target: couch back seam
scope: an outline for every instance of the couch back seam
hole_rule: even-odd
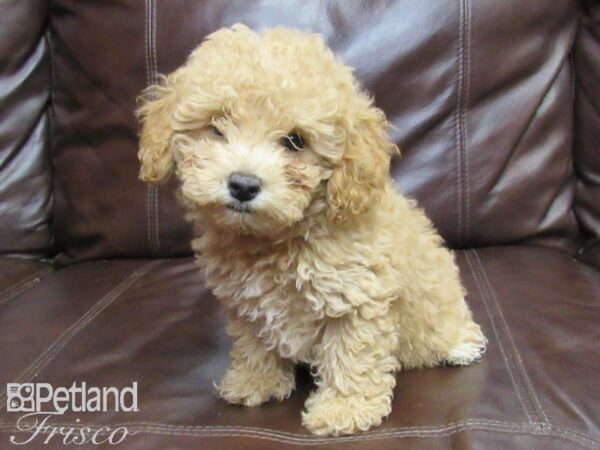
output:
[[[145,58],[147,82],[148,86],[156,84],[158,75],[157,64],[156,35],[156,10],[157,8],[155,0],[145,0],[145,23],[144,38]],[[157,257],[161,252],[161,246],[159,228],[159,187],[148,184],[146,186],[146,228],[148,244],[152,255]]]
[[[469,239],[469,226],[470,218],[468,161],[466,151],[467,144],[466,140],[467,126],[466,120],[468,103],[470,79],[470,64],[471,4],[470,0],[459,0],[459,24],[457,64],[457,91],[456,108],[454,116],[455,148],[455,165],[457,184],[456,188],[457,196],[457,243],[460,248]]]

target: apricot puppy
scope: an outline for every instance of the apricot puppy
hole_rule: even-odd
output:
[[[390,157],[398,151],[387,135],[388,121],[353,77],[352,70],[339,62],[319,36],[279,27],[257,34],[241,24],[212,33],[190,56],[186,64],[145,91],[139,111],[143,124],[139,154],[142,180],[161,184],[174,171],[180,180],[180,196],[198,233],[192,244],[209,286],[221,301],[229,319],[227,331],[233,340],[230,367],[218,387],[218,394],[227,402],[252,406],[289,397],[295,386],[293,364],[304,361],[314,367],[317,388],[306,401],[303,422],[312,433],[340,435],[363,431],[377,425],[390,413],[396,370],[435,366],[441,364],[466,365],[480,358],[487,342],[466,305],[456,263],[429,221],[415,203],[396,192],[389,176]]]

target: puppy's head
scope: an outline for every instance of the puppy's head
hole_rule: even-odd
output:
[[[151,183],[162,183],[175,170],[181,182],[181,194],[192,217],[199,216],[217,226],[232,228],[244,233],[268,235],[278,232],[312,214],[326,214],[329,221],[341,222],[366,211],[378,199],[387,179],[391,154],[397,149],[387,137],[387,121],[354,79],[351,69],[342,65],[326,47],[319,36],[283,28],[269,29],[260,36],[241,24],[212,33],[190,56],[186,64],[144,92],[138,113],[143,122],[139,154],[141,165],[140,178]]]

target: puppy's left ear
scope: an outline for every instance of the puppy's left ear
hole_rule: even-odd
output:
[[[345,125],[345,146],[340,165],[334,169],[332,175],[327,184],[328,218],[334,222],[343,222],[355,215],[366,212],[373,204],[379,201],[389,174],[391,156],[399,152],[395,144],[391,142],[387,134],[389,125],[383,111],[371,105],[371,101],[364,99],[365,103],[359,106],[354,121]]]
[[[139,175],[141,180],[155,184],[164,183],[174,170],[174,162],[171,150],[171,141],[173,137],[173,131],[171,122],[175,106],[175,90],[170,77],[162,77],[159,84],[148,87],[139,98],[140,106],[136,113],[142,124],[138,155],[141,165]]]

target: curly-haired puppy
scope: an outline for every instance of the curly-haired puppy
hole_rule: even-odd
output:
[[[190,56],[186,64],[146,91],[139,113],[143,121],[139,154],[142,180],[161,184],[174,170],[180,180],[180,194],[198,233],[192,245],[210,287],[221,301],[229,318],[227,330],[233,341],[230,367],[218,387],[218,394],[227,402],[252,406],[274,399],[283,400],[294,390],[294,363],[305,362],[313,368],[317,388],[307,399],[302,417],[304,425],[316,434],[347,434],[378,425],[390,413],[396,370],[435,366],[441,364],[466,365],[481,357],[486,341],[468,308],[453,257],[416,203],[397,193],[389,176],[390,157],[398,151],[387,135],[387,120],[354,78],[351,69],[340,63],[319,36],[279,27],[257,34],[241,24],[212,33]]]

